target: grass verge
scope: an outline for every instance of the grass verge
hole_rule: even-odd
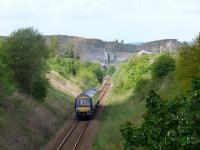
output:
[[[145,110],[145,102],[140,100],[134,99],[133,98],[133,94],[132,90],[130,90],[125,93],[121,93],[119,94],[115,91],[116,92],[112,91],[108,98],[107,103],[104,109],[102,117],[100,122],[99,129],[98,133],[94,142],[93,147],[96,150],[103,149],[107,150],[118,149],[123,149],[122,138],[122,137],[119,131],[120,129],[120,125],[122,125],[126,120],[132,121],[137,125],[141,124],[142,120],[142,115],[144,114]]]

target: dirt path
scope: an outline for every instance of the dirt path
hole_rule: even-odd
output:
[[[98,125],[100,120],[101,114],[102,116],[103,107],[105,106],[105,102],[108,95],[110,91],[111,87],[112,86],[108,86],[107,92],[103,95],[99,95],[102,96],[101,103],[100,101],[99,106],[93,119],[89,121],[89,124],[84,133],[77,148],[77,149],[82,150],[92,150],[93,140],[94,142],[95,136],[98,130]],[[74,115],[73,113],[69,120],[67,120],[63,127],[60,130],[52,140],[46,145],[45,150],[56,150],[56,149],[66,134],[66,132],[70,130],[70,129],[74,123],[75,119]],[[104,82],[100,89],[104,86],[105,80]]]

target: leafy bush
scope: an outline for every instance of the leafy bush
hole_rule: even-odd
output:
[[[149,82],[150,81],[146,79],[142,79],[140,80],[139,80],[135,86],[135,91],[137,92],[142,90]]]
[[[155,60],[155,61],[152,66],[152,76],[155,78],[163,78],[165,76],[170,72],[174,70],[175,70],[176,64],[175,65],[175,60],[168,54],[164,54],[160,56]]]
[[[148,98],[146,98],[146,105],[147,111],[144,117],[144,121],[141,127],[136,127],[130,122],[126,122],[121,128],[121,133],[125,140],[125,149],[135,149],[140,148],[152,150],[153,149],[157,150],[158,149],[169,150],[173,149],[174,150],[197,150],[200,146],[200,129],[199,125],[200,121],[200,108],[199,110],[200,104],[200,80],[196,79],[193,83],[193,87],[191,91],[185,96],[180,96],[172,101],[165,101],[158,95],[153,91],[150,92]]]
[[[107,68],[106,73],[108,75],[113,75],[113,74],[116,70],[115,66],[111,65]]]
[[[48,95],[47,94],[48,83],[46,79],[40,79],[42,80],[35,81],[32,88],[32,95],[35,99],[40,100],[41,100]]]
[[[104,74],[103,70],[102,70],[100,65],[98,64],[91,64],[91,67],[90,68],[96,77],[99,83],[101,83],[103,80]]]
[[[200,89],[200,77],[197,77],[193,79],[192,84],[192,90],[199,89]]]
[[[150,78],[151,66],[151,60],[155,57],[151,55],[144,55],[142,56],[138,56],[128,59],[130,60],[126,63],[122,64],[116,72],[113,81],[116,89],[117,88],[119,87],[122,91],[122,89],[129,89],[135,87],[135,86],[137,83],[139,81],[143,79],[148,79]]]

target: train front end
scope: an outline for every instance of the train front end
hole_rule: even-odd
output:
[[[76,118],[80,118],[91,117],[93,114],[92,102],[92,98],[87,95],[86,95],[82,94],[84,95],[79,95],[75,100],[75,108]]]

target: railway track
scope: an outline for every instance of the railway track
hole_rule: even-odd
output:
[[[75,150],[77,149],[81,139],[86,130],[88,126],[90,121],[88,120],[86,121],[82,121],[76,120],[73,124],[70,129],[66,134],[66,135],[63,139],[62,141],[57,148],[57,150]],[[107,78],[100,91],[101,91],[99,101],[99,104],[105,95],[110,85],[111,79],[112,78]]]

